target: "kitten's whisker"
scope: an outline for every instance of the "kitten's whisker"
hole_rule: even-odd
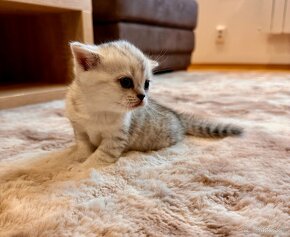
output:
[[[153,59],[158,62],[159,62],[166,61],[162,59],[165,55],[165,60],[167,58],[166,55],[166,54],[168,50],[163,50],[163,52],[162,50],[158,56],[157,54],[155,58],[151,57]]]

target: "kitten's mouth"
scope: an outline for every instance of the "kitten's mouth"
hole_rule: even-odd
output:
[[[141,101],[136,104],[130,106],[130,108],[133,108],[131,109],[135,108],[140,107],[144,105],[144,103],[145,102]]]

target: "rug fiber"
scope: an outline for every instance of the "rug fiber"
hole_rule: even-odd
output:
[[[89,237],[104,236],[290,236],[290,164],[290,73],[255,73],[177,72],[157,76],[152,87],[152,96],[164,104],[173,108],[239,124],[245,128],[245,135],[239,138],[211,139],[203,139],[189,136],[177,145],[159,151],[142,153],[134,151],[126,153],[113,165],[97,169],[78,171],[67,168],[79,165],[70,160],[70,152],[68,148],[73,142],[73,133],[68,121],[64,116],[64,101],[57,101],[0,111],[0,237],[20,236],[24,237],[83,236]]]

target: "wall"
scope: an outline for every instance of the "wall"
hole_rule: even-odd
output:
[[[197,0],[199,7],[198,27],[196,31],[196,48],[192,58],[192,63],[209,63],[252,64],[289,64],[290,68],[290,34],[281,34],[273,35],[265,32],[265,18],[267,14],[265,12],[265,6],[269,0]],[[216,44],[216,25],[226,25],[225,35],[223,44]]]

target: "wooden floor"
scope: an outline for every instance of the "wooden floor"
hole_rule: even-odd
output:
[[[192,64],[188,67],[188,71],[204,70],[209,71],[213,70],[216,71],[271,71],[280,72],[278,71],[285,72],[289,72],[290,74],[290,63],[289,61],[289,65],[270,65],[250,64]]]
[[[31,104],[38,103],[56,99],[63,99],[65,95],[66,89],[66,85],[53,85],[41,84],[35,85],[24,85],[10,86],[4,87],[6,86],[1,86],[0,93],[0,109],[4,109]]]

